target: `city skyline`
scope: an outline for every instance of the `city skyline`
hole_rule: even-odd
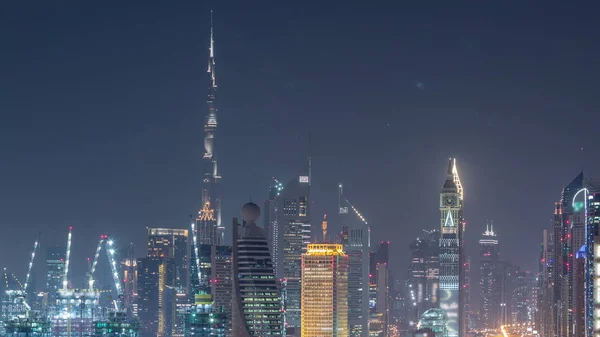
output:
[[[391,61],[383,62],[397,78],[397,86],[382,73],[384,66],[373,66],[369,75],[362,70],[348,80],[365,83],[361,76],[395,88],[402,99],[396,101],[390,89],[367,90],[376,101],[341,101],[357,88],[327,79],[305,79],[299,71],[315,66],[308,74],[340,75],[354,72],[353,61],[361,64],[384,55],[359,52],[338,66],[331,62],[356,46],[342,38],[327,50],[327,38],[337,31],[322,20],[329,11],[304,20],[296,9],[274,9],[265,15],[254,9],[250,19],[228,8],[215,8],[216,34],[219,40],[220,132],[223,174],[226,178],[223,219],[225,226],[246,200],[266,200],[272,175],[288,182],[304,162],[308,133],[312,133],[314,182],[311,187],[313,221],[327,212],[332,233],[340,229],[335,215],[337,182],[344,182],[349,195],[373,227],[373,243],[389,238],[393,256],[409,256],[408,243],[424,229],[438,228],[436,196],[444,176],[440,171],[448,157],[458,157],[466,191],[467,255],[476,256],[477,242],[486,220],[493,220],[501,229],[500,240],[514,240],[516,248],[506,253],[508,261],[527,256],[522,268],[535,271],[539,247],[523,239],[535,237],[550,224],[552,206],[565,182],[581,170],[581,144],[591,144],[586,125],[574,127],[573,117],[559,113],[583,113],[593,107],[585,85],[571,82],[577,77],[565,76],[570,87],[562,99],[551,98],[557,89],[529,78],[539,70],[524,69],[532,60],[522,37],[509,44],[503,35],[488,38],[482,33],[467,32],[451,18],[451,30],[457,46],[441,45],[439,51],[449,50],[477,63],[478,69],[468,68],[466,77],[452,71],[438,80],[434,75],[442,70],[425,57],[437,51],[417,45],[407,33],[407,24],[394,24],[390,16],[370,9],[366,18],[373,26],[373,31],[349,27],[358,14],[350,9],[342,11],[341,25],[361,42],[378,33],[377,46],[400,43],[402,48],[392,48],[392,56],[413,48],[398,70]],[[12,38],[6,40],[15,53],[2,56],[3,64],[16,67],[4,71],[10,84],[4,91],[2,110],[9,114],[2,130],[2,143],[16,146],[6,150],[7,162],[0,169],[4,191],[0,199],[6,206],[0,225],[33,244],[35,232],[44,231],[43,249],[64,243],[64,232],[69,224],[75,227],[73,270],[84,278],[85,258],[93,253],[86,247],[105,231],[125,242],[135,242],[137,256],[143,255],[144,247],[140,233],[147,227],[187,228],[189,215],[199,210],[203,120],[205,116],[205,65],[209,9],[197,6],[169,11],[161,25],[152,22],[159,10],[153,6],[130,21],[104,8],[118,31],[104,30],[104,21],[93,17],[86,26],[74,14],[91,9],[83,5],[62,13],[59,6],[48,5],[56,15],[51,21],[63,19],[81,29],[79,33],[66,26],[49,27],[49,39],[60,47],[45,47],[43,34],[11,19],[4,20],[36,48],[26,47]],[[512,90],[507,93],[514,106],[502,102],[505,98],[475,90],[476,77],[490,71],[485,62],[498,62],[500,47],[515,44],[525,61],[504,64],[510,84],[485,82],[483,87],[505,92],[517,83],[536,99],[526,100]],[[17,275],[23,275],[31,245],[6,242],[0,252],[15,259],[2,262]],[[286,72],[287,55],[312,43],[322,48],[319,56]],[[290,33],[264,33],[288,24],[281,16],[287,13],[296,21],[290,24],[312,37],[317,29],[324,29],[324,36],[309,42]],[[442,120],[453,117],[464,122],[454,143],[441,136],[445,123],[430,123],[429,119]],[[175,20],[181,23],[155,37],[169,53],[150,47],[155,42],[141,39],[128,47],[137,37],[150,35]],[[396,274],[407,270],[408,257],[392,261]],[[571,137],[566,140],[543,135],[560,129],[559,124]],[[235,163],[249,161],[258,165],[245,172],[237,172]],[[27,72],[16,56],[40,63]],[[533,35],[540,34],[520,19],[515,26]],[[415,211],[398,218],[397,202]],[[61,44],[54,37],[65,29],[72,34]],[[540,66],[551,75],[565,75],[548,69],[558,56]],[[554,149],[562,150],[564,161],[554,165]],[[492,28],[475,20],[468,23],[489,33]],[[447,88],[452,79],[467,82],[458,89]],[[327,100],[314,95],[328,85],[339,88],[325,91]],[[555,50],[548,41],[537,45],[548,54]],[[466,66],[449,55],[445,60],[455,67]],[[141,85],[152,75],[143,75],[146,67],[153,68],[151,84]],[[106,50],[123,49],[118,57],[107,57]],[[544,113],[548,121],[541,121],[526,111]],[[598,167],[597,158],[587,159],[586,168]],[[49,84],[62,70],[65,75],[50,89]],[[244,40],[261,38],[267,37],[255,47]],[[413,73],[405,67],[424,58]],[[247,132],[246,128],[257,130],[273,128],[284,131]],[[362,111],[381,110],[365,120]],[[40,15],[14,5],[15,12]],[[86,42],[87,33],[97,34],[94,43]],[[367,133],[361,142],[354,140],[358,131]],[[251,79],[264,89],[248,88]],[[438,43],[446,35],[435,28]],[[410,13],[423,13],[424,9],[410,7]],[[368,179],[364,178],[365,167],[373,169]],[[404,33],[401,39],[392,38],[391,32]],[[30,217],[31,208],[45,216]],[[415,138],[411,128],[425,130]],[[242,30],[232,23],[256,27]],[[385,34],[385,24],[394,25],[390,33]],[[427,102],[439,98],[446,106]],[[58,94],[57,90],[79,93],[75,95]],[[274,23],[262,22],[276,13]],[[480,133],[469,133],[469,128],[481,128]],[[535,192],[524,197],[523,187]],[[426,120],[413,116],[419,113],[429,116]],[[428,31],[414,32],[423,39]],[[561,47],[574,47],[559,39]],[[142,59],[140,68],[130,66]],[[281,50],[268,46],[278,42]],[[365,157],[356,163],[358,152]],[[92,108],[86,101],[99,103]],[[470,10],[481,14],[481,7]],[[133,9],[123,9],[130,16]],[[428,12],[434,18],[440,13]]]

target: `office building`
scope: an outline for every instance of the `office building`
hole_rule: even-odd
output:
[[[418,331],[421,330],[426,329],[434,333],[433,337],[449,337],[450,333],[445,310],[433,308],[428,310],[421,315],[419,322],[417,326]],[[429,334],[425,334],[425,336],[432,336]]]
[[[58,290],[63,288],[62,282],[65,271],[66,251],[66,247],[61,246],[48,247],[46,253],[46,288],[45,290],[48,294],[49,302],[55,302]]]
[[[147,336],[168,337],[173,336],[174,328],[176,317],[176,295],[174,290],[175,270],[175,266],[174,259],[169,257],[150,256],[143,258],[137,260],[138,287],[138,315],[140,320],[142,335]]]
[[[233,280],[232,337],[240,337],[282,335],[283,331],[283,325],[279,291],[275,277],[268,247],[268,243],[263,230],[256,225],[256,221],[260,216],[260,209],[256,204],[248,203],[242,209],[243,222],[240,226],[235,217],[233,223]]]
[[[376,275],[377,294],[375,306],[375,310],[377,314],[381,316],[383,327],[383,336],[388,336],[388,327],[390,319],[389,304],[389,295],[390,291],[389,286],[389,272],[387,263],[377,263],[376,268]]]
[[[348,337],[348,257],[343,251],[342,244],[309,244],[306,253],[302,255],[302,299],[301,332],[302,337]]]
[[[184,229],[156,228],[148,228],[148,248],[147,257],[164,257],[171,258],[175,266],[174,275],[174,286],[178,294],[187,294],[188,290],[189,266],[189,261],[188,230]]]
[[[189,260],[189,253],[188,230],[184,229],[160,228],[148,228],[148,246],[147,257],[160,258],[167,258],[173,265],[173,280],[168,281],[173,286],[167,292],[174,292],[174,299],[177,313],[173,319],[173,323],[170,327],[174,336],[183,336],[183,314],[189,302],[189,269],[190,265]]]
[[[554,243],[553,231],[545,229],[543,231],[541,249],[539,263],[538,291],[537,298],[537,310],[535,323],[535,327],[541,336],[554,336],[554,317],[555,312],[554,307],[554,289],[553,284],[554,279],[553,272],[555,266],[553,257]]]
[[[492,223],[488,222],[483,237],[479,240],[480,252],[480,309],[479,307],[480,318],[485,328],[490,329],[495,329],[499,328],[500,320],[500,293],[501,289],[499,279],[500,281],[499,256],[499,248],[497,236]]]
[[[586,330],[586,337],[600,337],[600,277],[599,273],[600,269],[600,194],[595,192],[588,195],[588,203],[587,235],[587,239],[586,272],[585,276],[586,286],[585,300]]]
[[[311,235],[310,184],[310,170],[308,166],[305,171],[287,183],[276,199],[276,210],[275,218],[277,223],[272,226],[272,241],[273,253],[277,262],[275,273],[278,279],[282,279],[285,293],[285,320],[291,334],[295,328],[300,328],[301,292],[301,257],[306,251],[306,245],[310,243]]]
[[[265,214],[263,218],[263,228],[268,239],[270,252],[277,251],[279,231],[279,227],[277,218],[278,212],[277,203],[277,199],[283,190],[283,184],[277,179],[273,177],[269,189],[268,198],[265,200],[264,205]],[[273,263],[276,271],[277,269],[277,254],[273,254]]]
[[[462,291],[464,280],[464,271],[462,267],[464,261],[463,250],[464,243],[462,242],[464,221],[463,216],[463,191],[458,174],[455,160],[450,159],[447,173],[447,177],[440,194],[441,229],[440,234],[440,272],[439,276],[440,298],[440,308],[444,311],[447,321],[448,337],[462,337],[466,333],[464,323],[464,298]]]
[[[419,237],[408,246],[411,252],[411,257],[409,269],[409,278],[407,281],[408,311],[408,320],[413,326],[416,325],[421,316],[425,311],[439,306],[439,244],[440,234],[439,230],[424,230],[423,235]]]
[[[338,213],[342,228],[339,239],[349,260],[348,281],[348,307],[349,336],[356,336],[367,337],[369,334],[369,323],[370,317],[369,298],[370,266],[371,262],[370,253],[370,229],[365,219],[348,201],[343,193],[343,186],[340,182],[338,186]],[[349,214],[351,209],[355,214]]]
[[[184,317],[184,336],[189,337],[224,337],[229,336],[227,329],[228,324],[228,320],[227,316],[224,312],[217,310],[213,307],[213,297],[209,294],[197,294],[193,305],[187,308]]]

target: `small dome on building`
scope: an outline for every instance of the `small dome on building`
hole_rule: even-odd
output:
[[[255,204],[251,202],[245,204],[242,208],[242,216],[243,220],[247,223],[255,223],[256,221],[260,216],[260,208]]]

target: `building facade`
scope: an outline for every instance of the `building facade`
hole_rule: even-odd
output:
[[[482,237],[479,241],[480,253],[480,306],[479,310],[480,314],[480,318],[484,328],[491,329],[495,329],[499,328],[500,322],[500,293],[501,289],[500,284],[501,272],[499,264],[499,246],[496,232],[494,230],[493,223],[488,223]]]
[[[58,290],[63,288],[62,282],[65,271],[66,251],[66,247],[62,246],[53,246],[46,249],[46,288],[45,290],[48,294],[49,302],[54,302],[56,299]]]
[[[343,251],[342,244],[309,244],[306,253],[302,255],[302,299],[301,332],[302,337],[348,337],[348,257]]]
[[[408,285],[406,292],[410,303],[408,307],[410,312],[408,319],[415,326],[423,312],[430,309],[439,307],[439,248],[440,230],[424,230],[424,234],[409,245],[411,253],[411,261],[410,261]]]
[[[463,240],[463,198],[462,187],[459,181],[455,160],[450,159],[447,173],[447,177],[440,194],[440,212],[441,216],[440,243],[440,307],[444,312],[447,319],[448,337],[463,337],[465,326],[463,311],[464,307],[462,289],[464,281],[463,269],[462,267],[464,258],[463,253],[464,245]]]
[[[268,247],[268,242],[263,230],[256,225],[256,221],[260,216],[260,210],[258,206],[252,203],[248,203],[242,208],[243,224],[239,224],[235,217],[233,223],[232,251],[233,259],[232,337],[240,337],[282,335],[284,330],[280,303],[280,296]]]
[[[144,336],[168,337],[172,336],[175,331],[176,311],[176,294],[174,290],[175,270],[174,258],[164,257],[146,257],[137,260],[138,288],[137,302],[138,306],[138,314],[141,326],[141,331]]]
[[[285,320],[290,332],[300,327],[301,301],[301,262],[302,256],[306,251],[306,247],[311,239],[310,182],[309,168],[305,172],[289,181],[277,197],[274,206],[276,210],[274,217],[275,222],[271,228],[273,253],[277,262],[275,271],[277,278],[282,280],[283,291],[285,292]]]

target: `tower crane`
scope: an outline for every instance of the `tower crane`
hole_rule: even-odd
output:
[[[26,276],[25,282],[23,287],[23,291],[27,294],[28,286],[30,282],[32,269],[35,259],[37,249],[39,245],[39,234],[34,244],[34,248],[33,249],[28,267],[28,270]]]
[[[67,247],[65,263],[65,270],[63,276],[62,286],[62,290],[67,290],[68,288],[68,276],[70,260],[71,249],[72,235],[72,231],[73,227],[71,226],[70,225],[69,229],[67,241]]]
[[[108,237],[106,240],[107,251],[109,262],[111,269],[114,283],[117,295],[117,300],[113,301],[116,311],[120,311],[119,303],[118,303],[123,296],[122,288],[120,282],[118,267],[116,263],[116,251],[114,247],[114,241]]]
[[[95,281],[93,277],[101,250],[103,245],[107,238],[107,236],[105,235],[101,235],[98,243],[96,249],[94,257],[89,271],[88,280],[89,291],[93,291],[94,287],[94,283]]]

